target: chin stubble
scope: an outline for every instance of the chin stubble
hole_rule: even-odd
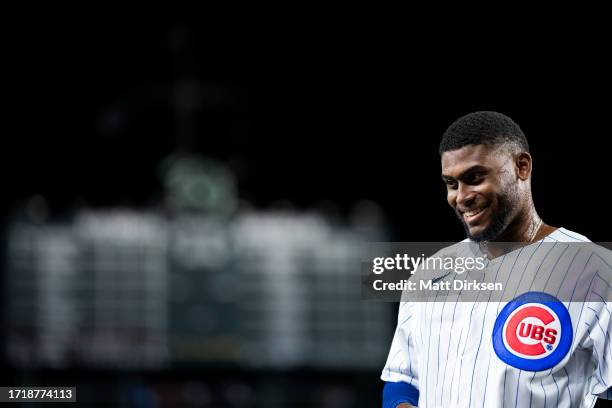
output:
[[[472,240],[476,242],[489,241],[495,240],[507,227],[509,225],[514,206],[508,195],[504,195],[498,197],[498,210],[491,215],[490,225],[483,231],[479,234],[474,235],[470,234],[468,225],[465,222],[461,214],[457,214],[463,226],[467,236]]]

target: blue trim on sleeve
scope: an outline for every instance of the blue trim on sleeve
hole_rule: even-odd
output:
[[[417,407],[419,396],[419,392],[417,388],[410,384],[402,382],[386,382],[383,391],[383,401],[382,408],[395,408],[399,403],[407,402]]]

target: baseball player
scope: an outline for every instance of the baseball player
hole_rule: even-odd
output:
[[[447,187],[447,200],[464,226],[467,236],[463,250],[469,253],[474,246],[487,260],[485,273],[506,285],[500,301],[491,301],[491,293],[484,292],[474,301],[465,301],[442,295],[432,302],[400,302],[397,327],[381,378],[385,383],[383,394],[383,408],[402,407],[593,407],[598,398],[612,399],[612,302],[612,263],[609,251],[593,244],[584,236],[564,228],[558,228],[545,224],[535,210],[531,194],[532,159],[527,141],[521,129],[512,119],[498,112],[474,112],[458,119],[445,132],[440,145],[443,180]],[[521,243],[510,247],[501,243]]]

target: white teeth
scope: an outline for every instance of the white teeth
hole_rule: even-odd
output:
[[[469,212],[465,212],[464,214],[469,217],[472,217],[478,214],[484,210],[484,208],[480,208],[482,209],[474,210]]]

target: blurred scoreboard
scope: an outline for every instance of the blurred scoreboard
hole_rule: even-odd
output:
[[[361,301],[359,251],[362,242],[386,240],[383,232],[375,228],[366,229],[334,223],[318,215],[275,212],[243,214],[230,219],[184,213],[171,219],[156,214],[122,210],[106,212],[83,212],[68,221],[39,224],[15,220],[7,234],[4,291],[7,359],[17,367],[81,367],[158,368],[170,365],[235,365],[251,367],[379,368],[386,355],[393,327],[391,304]]]

